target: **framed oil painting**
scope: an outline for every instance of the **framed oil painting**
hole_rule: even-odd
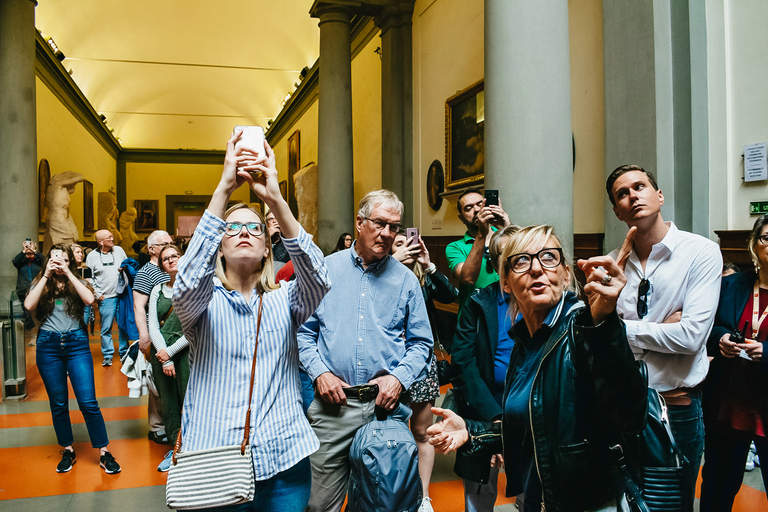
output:
[[[438,160],[434,160],[428,169],[426,189],[428,204],[433,211],[438,211],[442,205],[443,199],[440,194],[444,191],[444,173],[442,163]]]
[[[84,232],[89,232],[86,234],[91,234],[94,230],[94,213],[93,190],[93,184],[87,180],[83,180],[83,195],[84,205],[83,209],[84,217],[84,222],[83,224]]]
[[[484,81],[481,80],[446,100],[445,109],[446,126],[445,130],[446,140],[446,189],[452,189],[484,183]]]
[[[135,232],[151,232],[158,229],[158,200],[135,200],[135,207],[137,211],[137,218],[135,222]]]

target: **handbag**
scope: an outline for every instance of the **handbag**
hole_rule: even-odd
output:
[[[250,420],[259,332],[261,322],[263,303],[263,297],[261,298],[258,311],[256,341],[252,363],[248,407],[245,420],[243,440],[241,444],[185,452],[181,451],[181,429],[177,436],[166,486],[166,503],[169,508],[176,510],[202,509],[232,505],[252,501],[255,493],[255,480],[249,440]]]
[[[683,464],[688,463],[677,447],[668,419],[666,403],[656,390],[649,387],[648,394],[646,422],[642,431],[622,434],[623,442],[610,447],[617,462],[618,475],[622,482],[628,502],[633,512],[654,512],[682,510],[683,482]],[[647,386],[648,379],[646,361],[638,360],[638,366]]]

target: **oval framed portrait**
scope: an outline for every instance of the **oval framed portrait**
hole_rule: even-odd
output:
[[[440,209],[443,199],[440,195],[444,190],[444,172],[442,164],[439,160],[434,160],[430,165],[428,170],[426,187],[428,204],[432,210],[436,211]]]
[[[47,159],[41,159],[39,163],[38,172],[38,192],[39,196],[38,211],[38,222],[41,232],[46,227],[47,207],[47,188],[50,182],[51,175],[49,163],[48,163]]]

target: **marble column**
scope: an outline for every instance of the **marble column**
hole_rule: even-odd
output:
[[[1,0],[0,5],[0,153],[0,238],[0,295],[4,301],[15,287],[17,272],[11,263],[12,258],[21,251],[23,240],[28,237],[38,241],[38,212],[36,126],[35,60],[35,37],[34,10],[37,2],[33,0]],[[0,306],[0,310],[7,309],[7,303]]]
[[[411,226],[415,217],[414,206],[413,159],[413,126],[412,59],[412,27],[413,1],[403,1],[385,7],[376,18],[376,26],[381,29],[382,57],[381,89],[382,109],[382,187],[391,190],[397,194],[405,206],[403,225]]]
[[[316,2],[309,14],[319,19],[320,35],[320,49],[318,135],[318,244],[325,253],[331,252],[341,232],[353,232],[355,216],[352,140],[351,63],[350,31],[351,11],[343,6]]]
[[[485,0],[485,188],[499,190],[500,200],[513,223],[524,225],[548,223],[554,225],[568,249],[572,248],[573,226],[573,192],[568,7],[568,0],[540,0],[533,2],[518,0]]]

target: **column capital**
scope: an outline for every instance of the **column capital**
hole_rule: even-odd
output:
[[[375,16],[381,9],[381,8],[391,0],[314,0],[309,12],[311,17],[320,18],[329,14],[333,14],[347,16],[351,19],[352,15],[362,15]]]
[[[401,27],[405,25],[411,25],[414,8],[415,0],[389,0],[379,11],[374,20],[374,25],[383,31],[393,27]]]

